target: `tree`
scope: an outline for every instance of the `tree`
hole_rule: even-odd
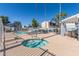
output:
[[[37,19],[36,21],[34,17],[32,21],[32,26],[33,28],[37,28],[39,26],[39,22],[38,24]],[[37,31],[35,33],[37,38]]]
[[[25,26],[24,24],[24,28],[27,28],[26,24]]]
[[[34,17],[32,21],[32,26],[33,28],[37,28],[39,26],[39,22],[38,24],[37,19],[36,21]]]
[[[11,22],[9,21],[7,16],[0,16],[0,18],[2,18],[3,25],[6,25]]]
[[[27,27],[28,26],[24,25],[24,29],[27,29]]]
[[[6,25],[9,23],[10,23],[7,16],[0,16],[1,20],[2,18],[3,26],[4,24],[3,28],[4,32],[3,44],[3,53],[4,57],[6,54],[5,47],[6,49],[5,42],[5,27],[4,26]]]
[[[54,18],[53,17],[51,21],[50,19],[50,25],[53,27],[57,26],[56,25]]]
[[[31,26],[30,24],[26,27],[31,28],[32,28],[32,24]]]
[[[55,21],[56,27],[56,32],[59,33],[60,31],[60,21],[67,17],[67,14],[62,12],[62,13],[57,14],[54,18],[53,20]]]
[[[57,26],[58,27],[60,27],[60,21],[67,17],[67,14],[62,12],[62,13],[57,14],[55,17],[55,19],[54,19]]]

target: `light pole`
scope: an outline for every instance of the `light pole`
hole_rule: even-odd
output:
[[[61,22],[60,24],[61,18],[61,3],[59,3],[59,25],[58,32],[60,35],[60,28]]]

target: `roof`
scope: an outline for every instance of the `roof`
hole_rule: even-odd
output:
[[[78,22],[79,14],[77,14],[72,16],[71,16],[62,20],[61,22],[71,23]]]

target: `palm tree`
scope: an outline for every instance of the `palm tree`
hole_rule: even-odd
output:
[[[57,32],[59,32],[60,26],[60,21],[66,18],[67,16],[67,14],[63,12],[61,13],[56,15],[54,19],[55,20]]]
[[[55,16],[55,20],[57,27],[60,27],[60,21],[67,17],[67,14],[65,13],[60,13],[62,14],[58,14]]]

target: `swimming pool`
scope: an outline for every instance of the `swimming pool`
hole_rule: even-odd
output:
[[[18,31],[15,33],[19,35],[25,34],[28,34],[28,32]]]
[[[20,44],[22,45],[29,48],[39,48],[44,46],[48,44],[48,41],[47,41],[43,39],[29,39],[24,41]]]

